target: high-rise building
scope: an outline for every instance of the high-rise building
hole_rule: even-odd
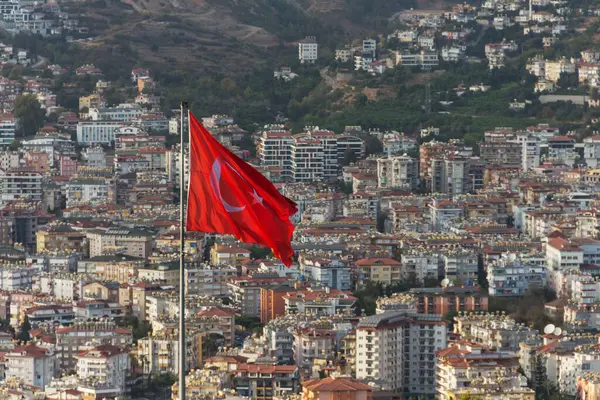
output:
[[[356,329],[356,377],[361,380],[372,381],[380,384],[387,390],[416,394],[434,395],[436,386],[436,352],[447,347],[447,329],[446,324],[441,315],[432,315],[416,314],[404,311],[390,311],[363,318],[359,323]]]

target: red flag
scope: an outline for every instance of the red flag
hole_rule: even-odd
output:
[[[195,231],[230,234],[235,235],[240,241],[259,244],[271,248],[274,254],[287,266],[291,266],[293,253],[291,242],[294,226],[288,218],[297,212],[296,203],[279,193],[272,183],[251,166],[235,155],[216,140],[190,112],[190,169],[186,228],[190,231]]]

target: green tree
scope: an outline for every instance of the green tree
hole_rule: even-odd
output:
[[[23,323],[20,328],[19,332],[16,338],[21,341],[24,342],[28,342],[31,338],[30,333],[29,333],[32,327],[29,320],[28,316],[26,315],[24,319]]]
[[[349,165],[356,162],[358,160],[356,155],[354,151],[350,150],[347,150],[342,161],[342,165],[345,166]]]
[[[15,116],[19,119],[20,133],[24,136],[35,135],[39,128],[43,126],[45,115],[38,100],[35,95],[29,94],[25,94],[17,97],[15,104]]]
[[[14,151],[18,150],[22,145],[20,141],[18,140],[13,140],[9,145],[9,150]]]
[[[253,259],[261,259],[266,258],[270,256],[273,256],[271,249],[265,247],[254,245],[250,247],[249,246],[250,253],[250,257]]]

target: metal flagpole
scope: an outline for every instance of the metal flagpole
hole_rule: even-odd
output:
[[[179,343],[179,372],[178,395],[179,400],[186,400],[185,391],[186,362],[185,339],[185,259],[185,220],[184,216],[185,210],[185,173],[184,128],[184,117],[188,115],[188,102],[182,101],[180,109],[180,183],[179,181],[180,189],[180,271],[179,294],[179,333],[178,337]]]

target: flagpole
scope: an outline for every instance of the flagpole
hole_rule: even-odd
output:
[[[186,400],[185,388],[186,366],[185,337],[185,239],[185,220],[184,216],[185,210],[185,174],[186,170],[185,166],[184,135],[184,117],[189,113],[187,101],[182,101],[180,109],[180,207],[180,250],[179,303],[179,333],[178,337],[179,343],[179,372],[178,395],[178,400]]]

